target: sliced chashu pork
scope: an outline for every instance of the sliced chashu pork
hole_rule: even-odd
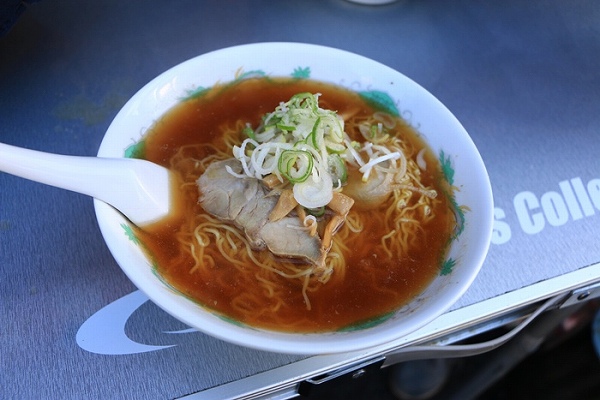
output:
[[[254,250],[262,250],[267,249],[277,256],[289,258],[302,259],[320,267],[324,262],[325,254],[318,235],[311,236],[302,226],[298,217],[287,216],[275,222],[269,220],[269,215],[277,203],[279,196],[268,196],[268,189],[256,178],[238,178],[227,171],[227,165],[236,173],[242,173],[242,167],[239,161],[233,158],[212,163],[197,181],[200,193],[200,202],[205,211],[222,220],[231,222],[243,231]]]

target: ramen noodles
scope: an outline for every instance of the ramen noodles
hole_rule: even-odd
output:
[[[144,158],[167,167],[179,175],[184,199],[181,212],[186,216],[181,223],[160,223],[139,235],[155,262],[158,273],[181,293],[230,320],[256,327],[289,332],[320,332],[361,327],[385,317],[418,295],[438,274],[456,223],[450,197],[452,189],[443,177],[440,161],[414,129],[397,115],[348,89],[311,80],[254,78],[214,87],[182,101],[157,121],[144,138]]]

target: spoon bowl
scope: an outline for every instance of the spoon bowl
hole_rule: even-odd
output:
[[[61,155],[22,148],[0,143],[0,171],[45,184],[91,196],[110,205],[118,210],[137,226],[142,227],[167,217],[173,209],[171,183],[173,179],[170,172],[165,168],[145,160],[126,158],[109,158]]]

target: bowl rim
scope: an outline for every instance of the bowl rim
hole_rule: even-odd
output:
[[[293,354],[317,354],[347,352],[373,347],[396,340],[422,327],[448,310],[469,288],[482,266],[490,246],[493,221],[493,196],[488,174],[480,154],[468,133],[452,113],[435,97],[421,86],[400,72],[369,58],[348,51],[326,46],[293,42],[264,42],[233,46],[205,53],[182,62],[168,69],[147,83],[123,106],[109,126],[98,151],[98,156],[123,156],[116,153],[112,143],[123,128],[133,129],[141,134],[152,124],[136,125],[135,120],[148,120],[145,114],[149,111],[157,118],[165,112],[155,105],[163,100],[161,90],[167,93],[186,84],[180,77],[189,69],[212,64],[232,64],[232,70],[238,69],[243,57],[254,55],[261,59],[278,54],[292,57],[290,53],[315,56],[330,63],[351,60],[359,66],[358,72],[367,67],[369,71],[377,71],[386,78],[393,77],[393,83],[398,87],[409,88],[408,94],[416,104],[424,104],[443,120],[448,131],[456,134],[462,148],[458,154],[463,158],[459,161],[476,168],[469,170],[470,178],[476,186],[474,207],[477,211],[476,220],[469,218],[467,226],[471,242],[462,244],[470,259],[469,268],[463,267],[454,272],[454,278],[445,283],[451,287],[443,290],[449,294],[427,308],[428,313],[415,313],[410,310],[406,318],[411,324],[395,324],[380,330],[366,329],[362,333],[348,332],[314,333],[303,334],[270,331],[240,326],[215,315],[198,304],[186,304],[191,301],[173,294],[173,289],[160,280],[155,273],[139,269],[139,249],[132,251],[131,245],[120,230],[123,221],[127,222],[116,210],[95,198],[94,203],[97,220],[104,240],[118,264],[131,281],[157,305],[171,315],[194,328],[225,341],[255,349]],[[477,224],[477,232],[473,232],[472,224]],[[318,76],[310,79],[322,80]],[[425,133],[425,140],[431,145]]]

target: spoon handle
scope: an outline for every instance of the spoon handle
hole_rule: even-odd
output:
[[[167,169],[145,160],[122,158],[107,158],[61,155],[22,148],[0,143],[0,170],[23,178],[94,197],[111,205],[123,213],[136,225],[143,225],[164,217],[170,212],[170,175]]]

